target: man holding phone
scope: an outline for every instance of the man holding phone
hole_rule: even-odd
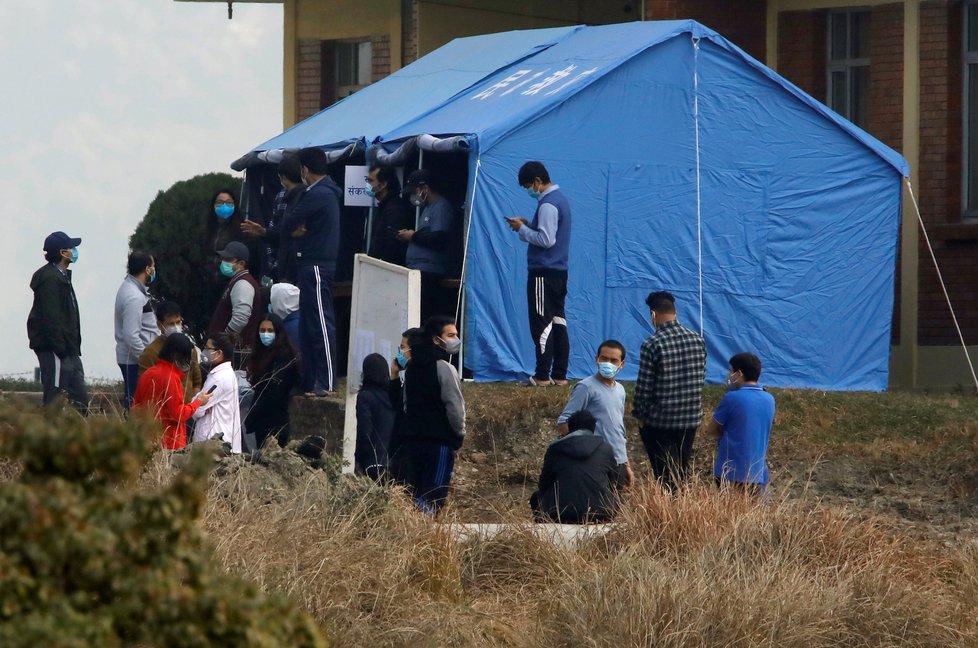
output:
[[[569,354],[569,341],[565,311],[565,300],[567,292],[568,262],[571,231],[571,209],[568,201],[557,185],[552,183],[547,169],[540,161],[528,161],[519,169],[518,183],[533,198],[537,200],[537,208],[531,221],[520,217],[506,217],[507,224],[528,246],[527,256],[528,268],[527,292],[530,330],[536,354],[535,372],[527,382],[527,386],[566,385]]]

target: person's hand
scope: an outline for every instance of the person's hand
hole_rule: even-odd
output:
[[[291,237],[296,238],[301,237],[305,235],[307,231],[305,224],[301,224],[292,232]]]
[[[521,229],[522,226],[528,224],[528,222],[525,218],[517,217],[506,217],[505,219],[512,230],[512,231],[517,232]]]
[[[240,225],[240,230],[247,235],[257,237],[264,236],[266,233],[266,228],[256,222],[248,220],[250,221],[243,221]]]
[[[623,471],[621,479],[621,489],[628,489],[634,486],[635,480],[634,472],[631,468],[629,463],[625,463],[623,466]]]
[[[391,379],[395,379],[399,377],[400,370],[400,366],[396,358],[393,358],[391,364]]]
[[[413,237],[415,233],[415,230],[407,229],[402,229],[397,232],[396,237],[399,241],[404,242],[409,242]]]
[[[201,407],[202,406],[206,405],[212,397],[212,393],[202,392],[196,397]]]

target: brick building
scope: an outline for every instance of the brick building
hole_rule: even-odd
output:
[[[715,29],[815,97],[895,149],[901,151],[912,167],[911,181],[966,342],[978,344],[978,0],[638,0],[248,0],[284,3],[284,111],[286,128],[457,37],[491,32],[567,25],[692,18]],[[972,380],[911,203],[905,190],[894,320],[891,382],[895,387],[968,385]],[[972,356],[978,359],[978,347],[971,347]]]

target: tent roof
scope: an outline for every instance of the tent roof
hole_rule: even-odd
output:
[[[515,31],[456,39],[405,67],[297,124],[279,135],[255,147],[254,151],[311,146],[340,145],[362,137],[370,141],[402,124],[405,120],[419,117],[500,69],[548,47],[567,35],[582,28],[577,26],[532,30]]]
[[[909,165],[897,152],[831,110],[710,29],[693,20],[649,21],[587,27],[573,27],[519,31],[457,39],[397,72],[300,123],[280,135],[256,147],[256,151],[278,148],[338,145],[364,136],[368,141],[394,141],[425,133],[438,135],[461,134],[478,136],[480,149],[486,151],[507,134],[546,113],[634,57],[663,42],[681,36],[706,40],[731,52],[813,110],[828,119],[905,176],[909,175]]]

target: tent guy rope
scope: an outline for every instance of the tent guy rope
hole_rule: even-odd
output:
[[[914,206],[920,228],[924,236],[924,239],[935,269],[957,333],[966,360],[970,370],[977,395],[978,393],[978,378],[964,339],[939,266],[915,196],[909,178],[905,178],[906,185],[908,190],[911,201]]]
[[[693,74],[693,108],[695,135],[696,199],[696,203],[698,267],[699,311],[700,336],[704,335],[703,306],[703,285],[701,207],[701,183],[700,160],[698,87],[698,65],[699,39],[693,36],[692,41],[694,57]]]

